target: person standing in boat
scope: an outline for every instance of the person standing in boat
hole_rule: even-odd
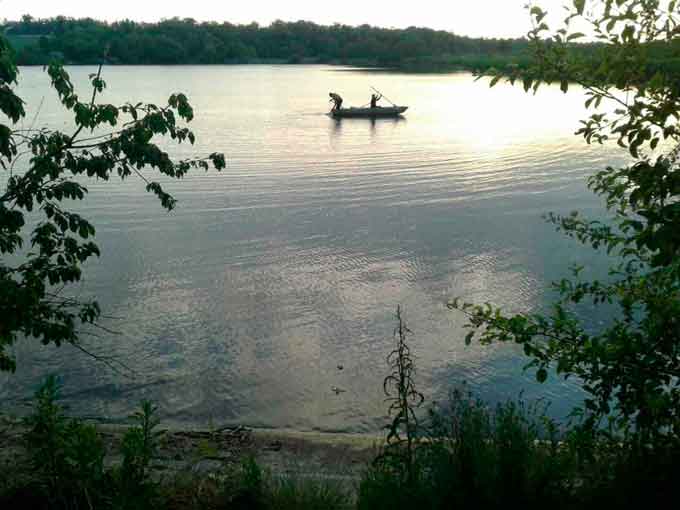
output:
[[[340,110],[343,102],[343,100],[339,94],[332,92],[330,92],[329,95],[332,98],[328,101],[334,103],[332,110],[333,111]]]
[[[382,95],[380,94],[372,94],[371,96],[370,107],[372,108],[376,108],[377,106],[377,101],[379,101],[382,97]]]

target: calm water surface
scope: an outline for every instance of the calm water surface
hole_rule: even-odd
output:
[[[137,374],[126,378],[69,347],[44,348],[22,341],[16,349],[19,369],[14,376],[0,375],[0,400],[3,408],[22,410],[39,381],[48,373],[59,372],[71,412],[113,420],[124,418],[143,397],[159,402],[168,423],[205,426],[210,422],[305,430],[374,432],[385,422],[381,380],[386,373],[385,357],[391,347],[395,307],[401,304],[413,336],[420,388],[430,399],[442,399],[452,386],[466,380],[474,391],[491,402],[519,395],[552,400],[552,414],[563,417],[580,397],[575,383],[553,379],[540,386],[520,370],[525,361],[514,346],[464,346],[464,319],[444,306],[450,297],[492,302],[512,310],[542,310],[550,300],[549,282],[563,276],[568,263],[582,263],[596,271],[604,267],[601,259],[558,234],[540,219],[545,211],[600,213],[597,200],[586,190],[585,176],[611,162],[613,150],[587,146],[572,134],[584,114],[582,94],[546,89],[533,97],[503,84],[491,89],[468,74],[426,75],[347,72],[324,66],[235,66],[227,67],[106,67],[107,101],[164,101],[171,92],[186,91],[195,107],[197,145],[170,149],[178,157],[223,151],[229,162],[224,172],[198,172],[166,186],[179,200],[178,208],[168,215],[137,179],[89,184],[90,196],[81,209],[94,221],[103,256],[87,266],[86,279],[76,290],[81,297],[97,295],[107,318],[103,324],[121,333],[85,339],[89,350],[124,361]],[[325,115],[329,90],[340,92],[348,106],[368,103],[371,84],[410,109],[403,120],[332,119]],[[38,123],[68,129],[71,121],[55,105],[46,75],[37,68],[22,69],[20,91],[31,107],[26,127],[37,112]],[[90,68],[73,68],[69,70],[84,93]],[[591,322],[602,319],[583,311]]]

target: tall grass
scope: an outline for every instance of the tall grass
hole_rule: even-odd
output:
[[[334,482],[306,478],[277,477],[266,471],[251,457],[247,457],[239,465],[228,467],[223,471],[205,476],[198,476],[180,483],[175,482],[166,488],[166,507],[170,510],[180,509],[193,510],[220,509],[239,510],[350,510],[352,498],[345,488]]]
[[[547,503],[554,508],[567,508],[571,499],[570,480],[573,473],[574,460],[568,450],[561,447],[553,433],[554,426],[537,407],[528,407],[521,402],[508,402],[491,409],[468,393],[459,390],[453,392],[446,407],[432,409],[429,424],[429,437],[424,441],[419,442],[414,475],[409,486],[400,483],[384,465],[376,464],[367,472],[360,485],[358,507],[362,509],[443,508],[472,505],[484,508],[505,508],[516,505],[525,508],[543,508]]]

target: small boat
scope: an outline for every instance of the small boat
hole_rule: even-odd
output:
[[[388,107],[360,108],[358,107],[342,108],[338,110],[331,110],[330,115],[335,118],[365,118],[388,117],[397,117],[404,113],[409,108],[406,106],[392,106]]]

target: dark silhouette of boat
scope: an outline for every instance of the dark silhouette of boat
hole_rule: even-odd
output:
[[[390,117],[397,117],[404,113],[409,108],[406,106],[392,106],[388,107],[380,107],[368,108],[354,107],[337,109],[331,110],[330,115],[335,118],[367,118]]]

